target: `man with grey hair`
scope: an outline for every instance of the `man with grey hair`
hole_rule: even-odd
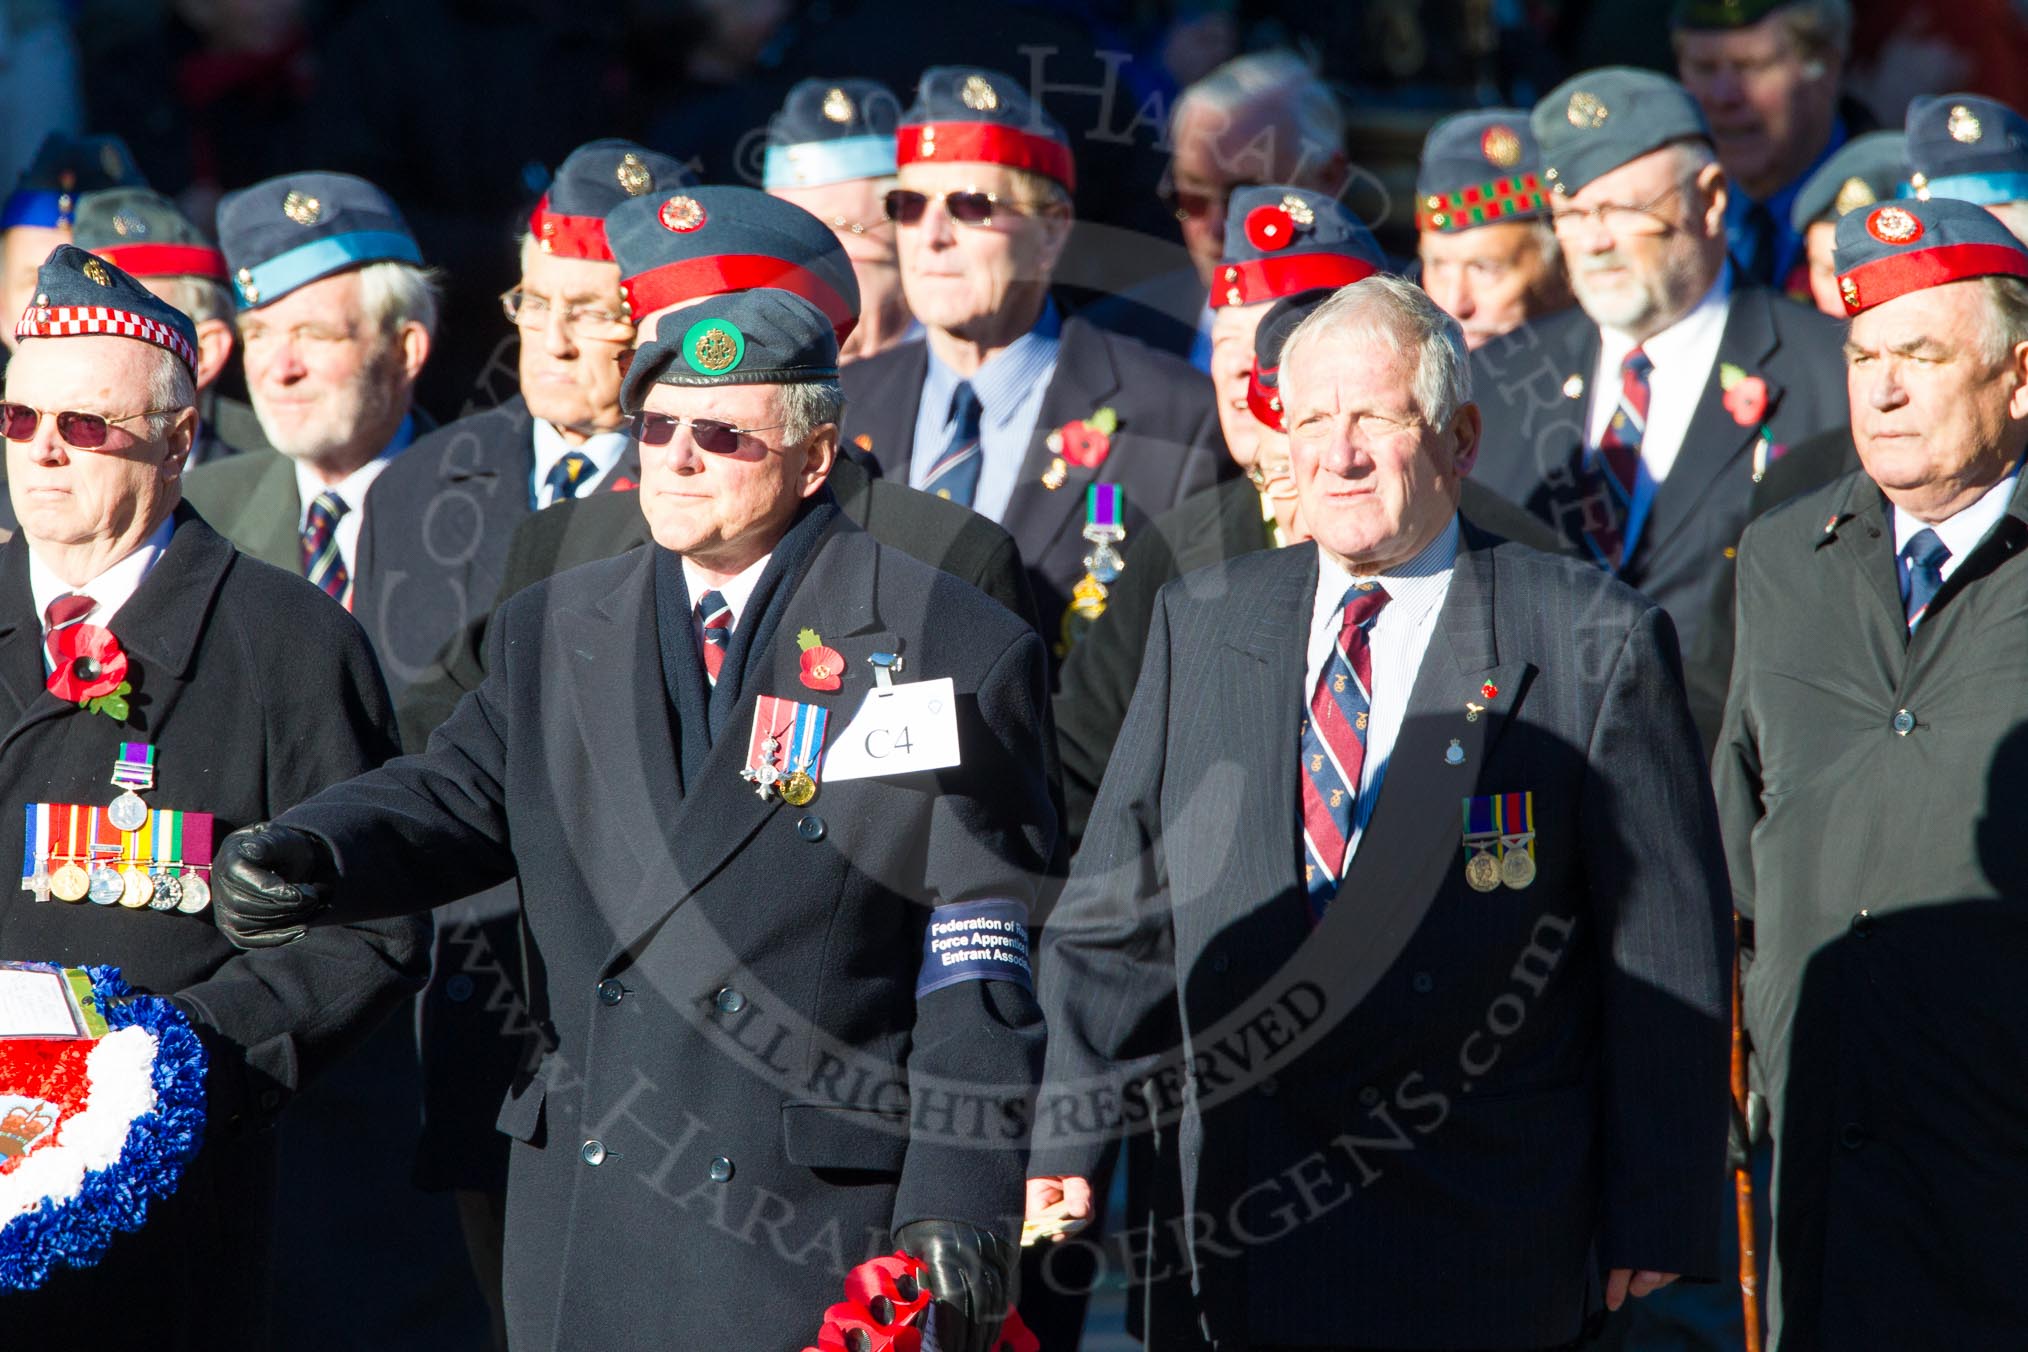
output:
[[[1090,1171],[1126,1122],[1174,1124],[1177,1213],[1156,1227],[1181,1248],[1150,1255],[1150,1267],[1178,1274],[1151,1302],[1151,1348],[1558,1348],[1580,1339],[1599,1311],[1685,1276],[1715,1278],[1725,1129],[1726,880],[1711,796],[1666,613],[1585,563],[1490,539],[1458,519],[1459,485],[1479,457],[1482,427],[1459,325],[1413,285],[1380,275],[1348,286],[1303,322],[1284,349],[1279,380],[1301,513],[1314,542],[1237,558],[1174,581],[1160,592],[1140,682],[1041,957],[1049,1052],[1029,1172],[1030,1227],[1066,1235],[1090,1212]]]
[[[1731,647],[1706,617],[1725,615],[1730,554],[1746,521],[1751,488],[1788,444],[1842,423],[1837,326],[1826,317],[1741,279],[1728,261],[1724,223],[1729,189],[1702,113],[1681,85],[1651,72],[1611,67],[1577,75],[1539,102],[1530,117],[1552,188],[1550,212],[1579,305],[1490,342],[1473,354],[1475,383],[1486,406],[1488,437],[1479,476],[1490,488],[1538,514],[1599,565],[1667,609],[1690,661],[1700,727],[1714,738]]]
[[[276,453],[243,455],[191,475],[187,495],[217,528],[248,553],[307,577],[339,603],[352,607],[366,491],[392,458],[433,423],[412,405],[412,392],[430,353],[437,313],[436,283],[392,200],[371,184],[348,174],[306,173],[276,177],[225,197],[218,208],[219,234],[240,308],[238,326],[249,393],[262,429]]]

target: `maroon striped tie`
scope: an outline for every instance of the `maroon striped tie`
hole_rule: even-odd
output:
[[[44,613],[45,627],[45,648],[53,667],[58,660],[53,641],[57,632],[80,622],[97,605],[94,599],[81,593],[68,593],[51,600]]]

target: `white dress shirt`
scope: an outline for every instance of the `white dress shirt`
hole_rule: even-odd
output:
[[[65,582],[30,547],[30,585],[39,622],[53,600],[75,592],[90,596],[95,604],[78,622],[105,627],[132,596],[170,543],[175,527],[174,520],[165,520],[144,542],[85,584],[74,588]],[[46,641],[43,654],[46,671],[52,667]]]
[[[1891,508],[1898,568],[1906,569],[1900,555],[1910,539],[1923,529],[1932,529],[1950,552],[1940,569],[1942,578],[1947,579],[2005,515],[2019,481],[2020,467],[2016,468],[1972,503],[1940,523],[1926,523],[1895,506]]]
[[[1695,308],[1672,326],[1638,344],[1632,336],[1601,326],[1601,343],[1588,419],[1588,447],[1599,447],[1616,408],[1622,387],[1622,365],[1628,354],[1639,345],[1652,363],[1648,417],[1640,446],[1642,463],[1657,486],[1665,481],[1680,452],[1692,417],[1711,379],[1728,316],[1732,281],[1729,263]]]
[[[683,558],[681,562],[686,589],[691,602],[691,616],[694,635],[701,651],[703,646],[702,627],[695,608],[707,591],[717,590],[731,612],[727,631],[736,630],[754,590],[771,557],[771,553],[764,556],[730,579],[714,587],[688,558]]]
[[[540,508],[548,507],[558,500],[558,495],[546,482],[553,468],[573,449],[581,452],[592,461],[592,470],[577,488],[574,497],[583,497],[592,492],[610,473],[625,453],[630,443],[630,434],[624,430],[597,433],[589,437],[580,445],[572,446],[552,424],[540,418],[533,420],[533,468],[530,485],[531,499]]]
[[[1372,683],[1367,735],[1346,862],[1348,868],[1371,816],[1420,666],[1450,584],[1459,542],[1459,523],[1454,515],[1442,534],[1394,571],[1372,576],[1355,576],[1319,550],[1319,580],[1313,602],[1303,693],[1305,711],[1342,626],[1346,590],[1356,583],[1377,582],[1390,597],[1367,631]]]
[[[298,537],[307,529],[309,514],[316,498],[324,492],[335,492],[349,509],[338,520],[334,531],[340,557],[351,580],[357,582],[357,544],[363,524],[363,506],[368,489],[393,457],[409,445],[414,435],[413,414],[403,420],[394,437],[381,453],[334,485],[326,485],[308,465],[301,461],[294,462],[299,498]]]

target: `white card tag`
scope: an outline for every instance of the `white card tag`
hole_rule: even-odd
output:
[[[962,763],[955,712],[955,696],[952,678],[933,679],[871,690],[849,724],[831,737],[822,765],[822,778],[827,783],[932,770]]]

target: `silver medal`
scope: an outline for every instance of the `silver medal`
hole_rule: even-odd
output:
[[[122,832],[132,832],[140,829],[148,820],[148,809],[144,800],[130,789],[116,798],[106,810],[107,819]]]
[[[162,912],[177,910],[183,900],[184,892],[182,880],[175,870],[168,868],[155,868],[150,874],[155,888],[148,903],[150,909]]]
[[[126,882],[117,868],[102,863],[92,866],[89,875],[88,896],[93,903],[106,906],[117,904],[126,893]]]
[[[211,903],[211,891],[205,878],[197,872],[187,872],[180,878],[181,898],[176,909],[185,914],[197,914],[203,912]]]

